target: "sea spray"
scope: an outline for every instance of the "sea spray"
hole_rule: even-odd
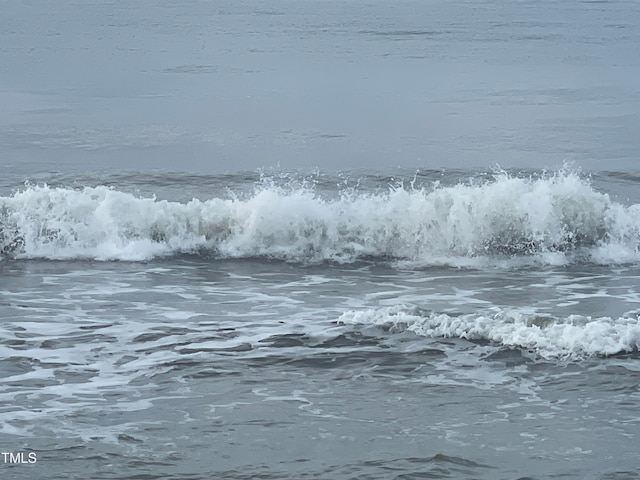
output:
[[[437,184],[426,186],[396,183],[385,189],[344,188],[331,195],[317,189],[312,182],[289,183],[263,178],[250,194],[178,202],[138,196],[105,186],[76,189],[32,184],[10,196],[0,198],[0,248],[5,256],[24,258],[124,260],[146,260],[154,257],[187,253],[204,253],[215,258],[271,258],[294,262],[355,261],[364,258],[386,258],[424,265],[439,263],[464,265],[466,260],[526,257],[536,262],[563,263],[576,261],[611,262],[634,262],[640,259],[637,249],[640,236],[639,205],[626,206],[612,201],[608,195],[595,190],[588,180],[573,172],[565,170],[538,177],[520,177],[501,172],[485,179],[445,186]]]

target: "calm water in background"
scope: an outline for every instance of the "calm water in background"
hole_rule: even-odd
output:
[[[466,1],[283,1],[269,2],[28,2],[4,1],[0,29],[0,102],[0,142],[10,173],[20,169],[23,176],[37,171],[151,169],[233,172],[280,164],[281,168],[362,168],[474,166],[556,167],[568,158],[590,169],[634,168],[638,149],[640,63],[638,56],[640,7],[633,1]]]
[[[640,401],[640,201],[637,159],[640,125],[640,5],[632,1],[376,2],[1,2],[0,37],[0,450],[37,452],[34,465],[0,465],[2,478],[337,478],[636,479]]]

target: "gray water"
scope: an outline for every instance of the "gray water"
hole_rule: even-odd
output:
[[[374,1],[224,2],[1,2],[0,32],[0,452],[35,454],[36,463],[15,464],[0,454],[1,478],[118,479],[122,478],[507,479],[637,479],[637,430],[640,419],[640,202],[638,169],[640,4],[630,1],[388,2]]]
[[[633,1],[466,1],[307,1],[202,2],[3,2],[0,23],[0,123],[4,165],[24,175],[35,171],[149,169],[227,172],[279,165],[284,169],[303,168],[477,167],[484,169],[497,162],[504,167],[555,168],[565,160],[576,160],[586,169],[636,169],[640,65],[638,58],[640,5]]]

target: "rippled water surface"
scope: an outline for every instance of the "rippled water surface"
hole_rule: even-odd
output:
[[[163,256],[142,262],[66,259],[29,258],[28,251],[9,254],[0,264],[2,276],[2,447],[37,451],[37,465],[5,467],[17,478],[29,478],[45,464],[48,478],[126,478],[147,475],[151,478],[417,478],[546,478],[560,475],[578,478],[623,478],[634,469],[640,362],[636,352],[640,343],[638,269],[635,263],[599,264],[566,256],[559,265],[546,264],[544,251],[484,257],[474,266],[427,264],[382,257],[334,261],[294,258],[218,258],[215,251]]]

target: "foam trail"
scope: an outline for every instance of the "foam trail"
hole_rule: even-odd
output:
[[[344,192],[336,198],[324,198],[310,187],[261,184],[247,198],[216,198],[179,203],[139,197],[103,186],[80,189],[29,186],[9,197],[0,197],[0,251],[17,258],[146,260],[157,256],[201,252],[221,258],[269,257],[292,261],[351,261],[365,257],[383,257],[423,264],[444,263],[458,265],[472,264],[478,259],[527,257],[539,263],[566,263],[577,259],[602,263],[639,261],[638,246],[640,235],[640,205],[624,206],[612,201],[608,195],[595,191],[588,181],[573,173],[563,171],[543,178],[520,178],[502,174],[489,181],[419,189],[398,187],[384,192]]]
[[[507,347],[531,350],[542,358],[567,358],[574,359],[597,355],[605,356],[628,352],[637,351],[640,347],[640,320],[636,317],[625,317],[614,319],[606,317],[594,318],[578,315],[572,315],[565,318],[544,317],[512,311],[503,311],[492,314],[469,314],[458,316],[452,316],[442,313],[424,312],[414,307],[396,306],[345,312],[338,320],[338,324],[371,325],[385,328],[395,331],[410,331],[422,336],[438,338],[459,338],[471,340],[486,340]]]

